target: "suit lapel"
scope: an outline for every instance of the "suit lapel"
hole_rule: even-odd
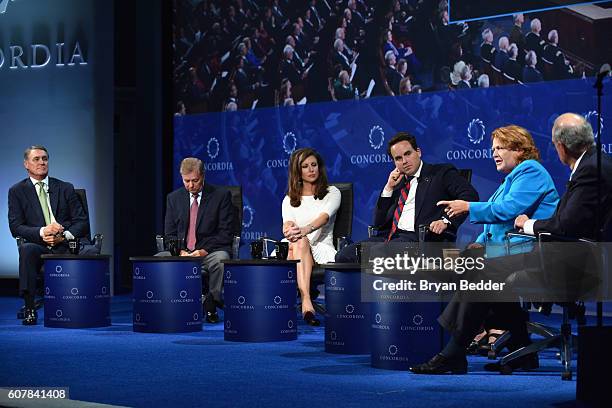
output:
[[[57,216],[59,197],[59,186],[56,180],[49,178],[49,196],[51,207],[54,217]]]
[[[189,227],[189,223],[190,201],[190,194],[185,188],[183,191],[183,197],[180,201],[179,216],[182,222],[185,227],[185,239]]]
[[[196,225],[196,232],[199,227],[202,221],[203,216],[206,210],[206,209],[210,202],[210,197],[213,190],[210,186],[205,184],[202,191],[202,196],[198,210],[198,215]]]
[[[418,183],[417,188],[415,199],[415,229],[418,225],[417,220],[422,209],[424,201],[427,195],[431,180],[430,173],[430,167],[427,163],[423,163],[420,176],[418,179]]]
[[[33,207],[36,214],[37,220],[37,224],[45,226],[45,222],[43,213],[42,208],[40,204],[40,201],[36,192],[36,187],[32,183],[29,178],[24,181],[25,192],[27,200],[33,204]]]

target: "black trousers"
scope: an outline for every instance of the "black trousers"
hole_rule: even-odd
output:
[[[529,336],[526,325],[528,318],[528,313],[521,308],[519,302],[480,302],[474,301],[474,296],[458,290],[437,320],[441,326],[451,333],[458,343],[467,347],[476,334],[480,332],[485,321],[494,320],[497,328],[511,331],[511,337],[509,348],[514,349],[529,344]],[[499,280],[503,280],[513,274],[521,272],[533,267],[537,255],[533,253],[528,253],[489,259],[485,262],[485,268],[488,276]]]

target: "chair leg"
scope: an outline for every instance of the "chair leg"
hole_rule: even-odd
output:
[[[505,345],[511,337],[511,333],[509,331],[505,331],[502,335],[497,338],[490,346],[490,350],[487,354],[488,359],[489,359],[493,360],[497,358],[497,355]]]
[[[562,380],[571,380],[572,378],[571,366],[572,350],[572,342],[571,325],[569,322],[569,314],[566,306],[563,309],[563,323],[561,329],[561,360],[563,365]]]

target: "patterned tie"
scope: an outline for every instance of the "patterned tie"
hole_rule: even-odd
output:
[[[397,206],[394,213],[393,222],[390,232],[386,241],[389,242],[396,231],[398,227],[398,225],[405,203],[407,200],[410,187],[410,183],[413,177],[409,177],[403,187],[401,188]]]
[[[189,225],[187,235],[187,248],[194,251],[196,243],[196,224],[198,212],[198,196],[197,192],[192,194],[193,202],[190,208],[190,214]]]
[[[41,182],[36,183],[39,187],[38,192],[38,196],[43,213],[44,218],[45,222],[45,225],[50,225],[51,221],[50,220],[50,216],[47,198],[47,196],[44,186],[45,188],[45,183],[41,181]]]

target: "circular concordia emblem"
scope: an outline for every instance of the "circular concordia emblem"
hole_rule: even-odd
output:
[[[48,295],[50,294],[50,289],[51,288],[47,287],[45,289],[45,294]]]
[[[56,273],[61,273],[62,271],[62,267],[61,265],[57,265],[55,268]]]
[[[140,322],[141,318],[141,315],[138,313],[136,313],[135,318],[136,321],[139,322]]]
[[[179,294],[179,296],[183,299],[185,299],[187,295],[187,291],[185,290],[181,290]]]
[[[336,331],[331,331],[330,334],[330,338],[333,342],[334,341],[337,339],[337,335]]]
[[[335,276],[332,276],[330,279],[330,284],[333,286],[335,286],[337,282],[337,280]]]
[[[422,324],[424,319],[423,318],[421,315],[417,314],[413,316],[413,323],[416,325],[420,325]]]
[[[231,271],[229,270],[227,271],[226,272],[226,279],[231,279]]]
[[[587,122],[591,124],[593,131],[595,139],[599,136],[599,132],[597,132],[597,121],[598,115],[596,111],[590,111],[583,115],[584,116]],[[599,120],[600,130],[603,131],[604,127],[603,117],[599,117]]]
[[[103,286],[101,289],[101,293],[105,295],[107,292],[107,287]]]
[[[247,205],[243,207],[243,218],[242,225],[244,228],[248,228],[252,225],[254,218],[254,216],[255,212],[253,208]]]
[[[287,323],[287,327],[290,329],[292,329],[294,326],[294,322],[293,320],[289,320]]]
[[[382,320],[382,318],[381,314],[377,313],[375,316],[375,322],[378,324],[380,324]]]
[[[244,296],[239,296],[238,299],[238,303],[242,305],[243,304],[244,304],[246,300]]]
[[[467,133],[469,141],[474,144],[478,144],[482,142],[485,134],[485,126],[482,120],[476,118],[469,122],[467,129]]]
[[[226,320],[225,322],[225,326],[227,329],[231,328],[231,322],[230,320]]]
[[[392,345],[389,346],[388,351],[390,355],[396,355],[398,351],[398,347],[397,346],[392,344]]]
[[[56,313],[55,313],[58,318],[63,316],[63,311],[60,309],[56,310]]]
[[[214,137],[212,137],[208,140],[207,147],[207,152],[210,159],[214,159],[218,156],[220,149],[219,141]]]
[[[72,288],[71,290],[71,294],[73,295],[77,295],[79,292],[78,288]]]
[[[375,125],[370,129],[368,138],[370,145],[373,149],[377,150],[381,148],[384,142],[384,137],[385,135],[383,130],[381,126],[377,125]]]
[[[192,271],[193,275],[197,275],[198,273],[198,267],[193,267]]]
[[[151,291],[147,291],[146,296],[149,300],[150,299],[153,297],[153,292]]]
[[[354,311],[354,306],[352,304],[348,304],[345,309],[347,313],[352,314]]]
[[[287,278],[289,279],[293,279],[293,271],[291,270],[289,270],[287,274]]]
[[[289,155],[293,153],[297,146],[297,139],[294,133],[292,132],[287,132],[283,137],[282,142],[285,153]]]
[[[198,313],[194,313],[193,316],[193,320],[195,321],[199,320],[199,315]]]
[[[136,276],[137,275],[140,275],[140,268],[138,267],[136,267],[134,272]]]
[[[277,305],[281,303],[282,299],[280,296],[275,296],[274,301],[275,304]]]

